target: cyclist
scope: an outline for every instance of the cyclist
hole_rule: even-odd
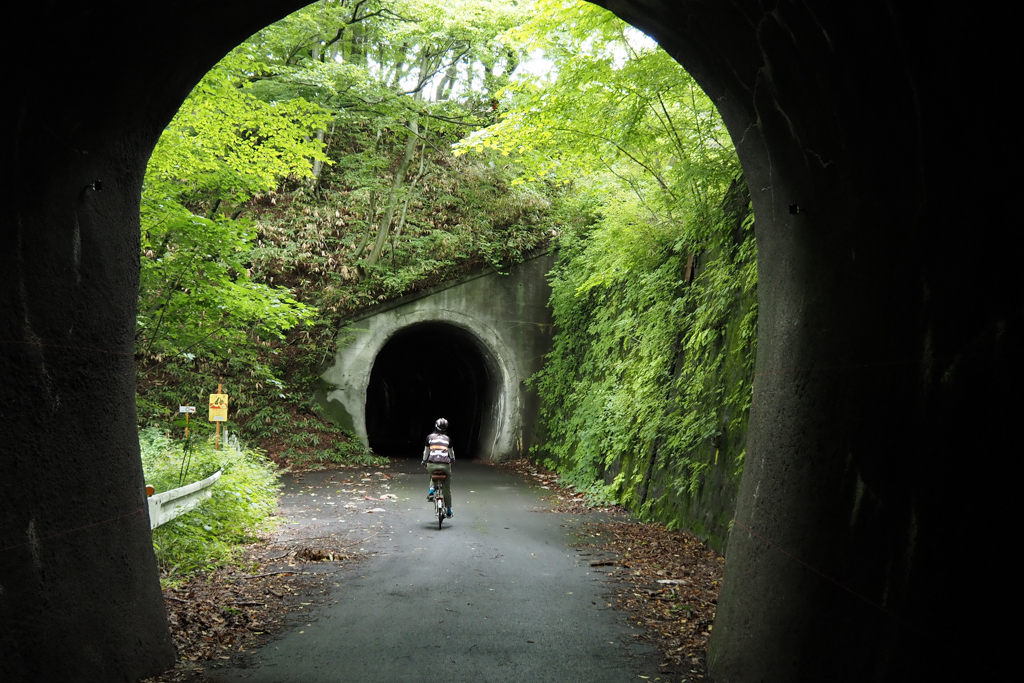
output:
[[[451,465],[455,460],[454,451],[451,446],[450,437],[446,434],[448,427],[448,421],[442,417],[435,421],[435,430],[427,436],[426,443],[423,453],[422,463],[429,473],[442,472],[446,474],[446,478],[442,482],[442,494],[446,509],[447,517],[453,517],[452,508],[451,486],[452,470]],[[433,502],[435,493],[432,483],[427,499]]]

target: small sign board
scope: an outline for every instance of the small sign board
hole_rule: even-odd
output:
[[[228,401],[228,394],[211,394],[209,404],[209,421],[218,422],[227,421]]]
[[[179,406],[179,413],[195,413],[196,409],[195,406]]]

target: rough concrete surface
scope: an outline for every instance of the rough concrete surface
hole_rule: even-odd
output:
[[[390,490],[399,500],[372,504],[385,510],[362,518],[333,513],[325,506],[290,515],[301,527],[322,534],[351,532],[355,537],[375,532],[365,549],[377,555],[339,573],[330,603],[295,621],[284,634],[250,656],[249,667],[208,672],[212,680],[310,683],[443,680],[448,681],[588,681],[669,680],[658,672],[659,656],[654,647],[638,642],[623,613],[611,609],[607,578],[568,546],[584,519],[577,516],[546,513],[541,491],[513,476],[480,462],[456,463],[453,484],[455,516],[439,531],[426,497],[427,479],[416,462],[397,465]],[[302,488],[327,479],[327,473],[306,475]],[[293,486],[285,491],[285,506],[302,490]]]
[[[974,3],[954,11],[910,0],[842,3],[831,0],[600,0],[660,43],[691,72],[719,108],[737,148],[757,217],[759,326],[755,390],[736,519],[755,533],[734,531],[708,662],[718,683],[946,680],[957,666],[962,680],[1010,678],[974,668],[1008,668],[1017,641],[1003,624],[1006,596],[1019,593],[1004,540],[1020,487],[1003,460],[1021,451],[1013,419],[1024,410],[1024,291],[1018,283],[1024,233],[1013,197],[1020,195],[1012,148],[1015,82],[1015,22],[999,20],[1007,3]],[[128,680],[166,668],[173,659],[145,515],[135,419],[132,351],[139,270],[139,197],[147,159],[163,127],[205,72],[241,40],[308,1],[280,0],[126,4],[60,1],[11,4],[4,14],[8,53],[33,55],[33,69],[10,70],[0,122],[6,141],[0,148],[0,386],[0,415],[6,428],[0,463],[0,680]],[[971,627],[949,641],[950,588],[972,587]],[[459,517],[443,537],[449,543],[473,527]],[[38,50],[38,27],[44,25],[55,50]],[[981,560],[958,562],[966,538]],[[125,36],[146,36],[135,48],[125,59]],[[39,73],[67,74],[57,87]],[[787,553],[767,553],[764,538]]]
[[[516,458],[532,446],[538,408],[535,392],[526,388],[525,381],[541,368],[544,355],[551,349],[552,319],[548,303],[550,289],[546,277],[554,262],[552,254],[542,253],[512,267],[507,275],[488,268],[457,281],[374,308],[344,326],[333,364],[322,374],[323,385],[317,399],[324,413],[339,424],[350,428],[363,443],[370,446],[367,433],[367,394],[375,362],[382,349],[401,332],[432,324],[453,328],[470,339],[485,361],[489,397],[485,402],[488,415],[483,422],[481,458],[494,461]]]

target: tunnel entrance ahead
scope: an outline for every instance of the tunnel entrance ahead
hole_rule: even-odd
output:
[[[462,328],[447,323],[432,322],[413,325],[398,332],[385,344],[374,360],[366,395],[366,428],[369,445],[376,452],[385,456],[421,458],[425,436],[432,430],[436,418],[445,417],[450,423],[449,433],[458,459],[480,458],[487,434],[494,434],[497,414],[493,407],[499,394],[497,373],[490,355],[473,335]]]

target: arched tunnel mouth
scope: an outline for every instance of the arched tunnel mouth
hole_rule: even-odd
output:
[[[427,322],[410,326],[396,333],[381,349],[374,360],[366,393],[365,417],[368,443],[376,453],[391,457],[420,459],[426,437],[433,429],[436,418],[448,419],[453,448],[458,459],[474,459],[484,456],[484,443],[496,432],[498,415],[495,407],[499,393],[499,373],[492,356],[474,335],[461,327],[442,322]]]

